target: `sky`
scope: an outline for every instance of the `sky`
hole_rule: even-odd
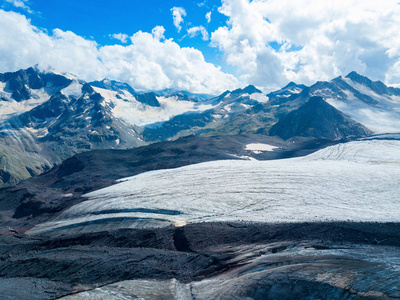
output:
[[[72,73],[87,81],[106,78],[127,82],[137,90],[159,90],[166,89],[185,90],[195,93],[215,94],[252,84],[266,92],[279,89],[291,81],[309,85],[317,81],[328,80],[355,71],[374,80],[380,80],[389,85],[400,86],[400,2],[390,0],[252,0],[148,0],[144,1],[128,0],[68,0],[0,0],[0,73],[36,66],[43,70]]]

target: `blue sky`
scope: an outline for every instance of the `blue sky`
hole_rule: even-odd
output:
[[[214,30],[221,26],[225,25],[227,18],[223,15],[218,13],[217,9],[221,2],[215,0],[211,1],[201,2],[182,0],[164,1],[156,0],[136,1],[116,0],[112,1],[98,0],[81,1],[75,0],[64,1],[60,0],[37,0],[31,2],[30,6],[32,10],[39,13],[27,14],[32,20],[32,23],[39,27],[50,29],[57,28],[64,30],[69,30],[86,38],[92,38],[102,45],[111,44],[115,43],[115,40],[110,39],[109,34],[122,33],[132,35],[138,31],[150,32],[155,26],[162,25],[166,30],[166,37],[179,41],[184,37],[187,28],[202,25],[210,31]],[[183,29],[179,34],[173,23],[171,12],[172,7],[183,7],[187,15],[184,19]],[[187,46],[195,45],[196,47],[207,46],[208,42],[204,42],[198,37],[195,41],[187,39],[182,40],[181,44]],[[209,11],[213,12],[212,17],[212,22],[208,23],[205,16]],[[24,13],[23,9],[19,11]]]
[[[72,73],[86,80],[98,80],[105,77],[126,82],[141,90],[160,90],[165,88],[215,94],[226,90],[253,84],[267,92],[281,87],[291,81],[307,84],[311,84],[318,80],[328,80],[355,71],[390,85],[400,85],[400,7],[397,0],[366,0],[361,2],[357,0],[204,0],[197,1],[177,0],[152,0],[142,1],[120,0],[109,1],[99,0],[64,1],[58,0],[0,0],[0,72],[13,71],[35,65],[43,69]]]
[[[55,28],[73,32],[87,39],[91,39],[102,45],[125,44],[111,37],[112,34],[124,33],[130,36],[139,31],[150,32],[156,26],[162,25],[165,29],[165,38],[171,38],[182,47],[194,47],[203,53],[207,61],[219,66],[225,71],[234,72],[234,68],[225,64],[220,53],[217,48],[209,46],[210,40],[204,41],[200,34],[192,38],[187,36],[187,29],[196,26],[203,26],[209,33],[226,24],[228,18],[217,11],[222,1],[214,0],[193,1],[181,0],[148,0],[144,1],[116,0],[112,1],[102,0],[91,0],[87,1],[77,0],[32,0],[26,3],[31,11],[22,8],[18,9],[12,3],[5,1],[3,5],[8,9],[12,9],[26,15],[32,22],[36,26],[50,31]],[[184,8],[186,15],[180,32],[175,28],[171,12],[172,7],[180,7]],[[211,21],[207,22],[206,15],[211,11]]]

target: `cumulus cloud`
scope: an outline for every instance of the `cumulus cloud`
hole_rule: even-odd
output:
[[[31,9],[26,5],[27,0],[4,0],[7,2],[18,8],[19,8],[23,9],[29,13],[33,13]]]
[[[190,38],[191,37],[195,37],[199,32],[202,36],[202,40],[207,41],[209,39],[209,35],[206,29],[202,26],[195,26],[188,29],[187,32]]]
[[[211,21],[211,13],[213,12],[210,11],[206,13],[205,17],[207,21],[207,23],[210,23]]]
[[[219,28],[211,34],[211,44],[223,51],[226,62],[234,66],[242,79],[262,87],[266,90],[278,88],[292,80],[298,82],[310,84],[318,80],[327,80],[354,70],[376,79],[384,80],[388,85],[399,79],[399,73],[394,66],[400,65],[400,7],[397,0],[385,0],[377,2],[372,0],[361,1],[353,0],[299,0],[295,1],[287,0],[222,0],[222,6],[217,10],[228,18],[227,25]]]
[[[172,13],[174,26],[177,28],[178,32],[180,32],[182,27],[181,26],[180,24],[183,22],[183,16],[184,18],[186,16],[186,12],[184,8],[180,7],[174,7],[171,9]]]
[[[52,68],[60,72],[67,72],[75,74],[88,81],[101,79],[106,77],[126,82],[137,89],[148,90],[159,90],[167,88],[214,94],[237,87],[238,83],[233,75],[226,74],[212,64],[206,62],[202,53],[194,48],[182,48],[171,39],[164,39],[164,28],[160,26],[155,27],[150,34],[140,31],[130,37],[132,44],[124,45],[99,46],[95,41],[85,39],[72,32],[55,29],[51,35],[35,27],[21,14],[0,10],[0,61],[0,72],[14,71],[36,65],[44,69]]]
[[[109,35],[113,38],[119,40],[123,43],[127,43],[127,42],[129,38],[130,37],[126,34],[118,33],[120,34],[115,34]]]
[[[152,34],[156,39],[160,40],[165,38],[164,36],[165,28],[162,26],[156,26],[156,27],[152,29]]]

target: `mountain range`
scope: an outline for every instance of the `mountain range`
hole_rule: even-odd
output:
[[[400,132],[400,89],[389,87],[378,81],[373,81],[354,72],[327,82],[319,82],[309,87],[291,82],[280,90],[267,94],[250,85],[244,88],[225,92],[218,96],[200,95],[169,90],[143,93],[136,91],[128,84],[106,79],[88,83],[71,74],[46,73],[33,68],[0,75],[0,182],[4,184],[14,184],[22,180],[42,173],[77,153],[98,149],[126,149],[190,135],[204,136],[250,134],[277,136],[285,140],[299,136],[338,140],[352,139],[373,134]]]
[[[0,75],[0,178],[3,184],[0,188],[0,299],[318,299],[396,299],[400,298],[398,256],[400,246],[399,199],[400,157],[400,89],[389,87],[353,72],[346,76],[308,86],[292,83],[266,95],[252,85],[216,96],[198,95],[183,91],[140,92],[125,83],[106,79],[94,82],[86,82],[70,74],[45,73],[33,68]]]

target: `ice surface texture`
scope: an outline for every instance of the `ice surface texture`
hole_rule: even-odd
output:
[[[120,227],[141,228],[175,225],[180,226],[187,223],[225,221],[288,222],[329,221],[337,220],[393,222],[400,222],[400,141],[371,140],[339,144],[319,151],[306,157],[271,161],[217,161],[188,166],[176,169],[152,171],[120,180],[118,184],[87,194],[89,200],[76,205],[65,211],[53,221],[35,227],[30,233],[47,232],[74,228],[80,232],[90,232],[104,230],[104,225]],[[166,211],[180,212],[172,215],[164,213]]]

